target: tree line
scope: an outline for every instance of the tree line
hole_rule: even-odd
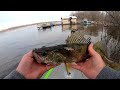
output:
[[[76,12],[71,12],[71,14],[69,15],[76,16],[78,18],[78,22],[80,22],[82,20],[86,18],[91,21],[94,21],[98,23],[107,23],[109,25],[120,26],[120,11],[74,11]]]

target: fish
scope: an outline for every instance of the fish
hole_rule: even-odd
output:
[[[65,45],[67,44],[63,44],[61,45],[54,46],[48,47],[44,47],[36,49],[33,50],[33,54],[35,58],[35,59],[38,63],[53,64],[60,64],[65,62],[68,63],[77,62],[75,63],[82,61],[86,59],[86,56],[81,54],[83,53],[81,52],[85,52],[87,47],[87,45],[81,44],[82,45],[78,44],[71,44]]]
[[[84,35],[79,32],[75,32],[73,33],[69,36],[67,38],[65,41],[66,41],[66,44],[57,45],[53,46],[49,46],[49,47],[44,46],[40,48],[36,48],[32,50],[35,61],[41,64],[50,65],[57,65],[63,63],[74,63],[85,62],[88,58],[92,57],[89,54],[88,50],[88,46],[89,46],[91,42],[91,38],[90,37],[86,38],[85,39]],[[120,64],[114,62],[108,58],[107,51],[107,45],[105,44],[105,40],[101,40],[103,41],[99,41],[94,44],[93,47],[94,48],[96,52],[98,52],[101,56],[106,65],[111,67],[112,68],[116,70],[120,70]]]
[[[64,44],[53,46],[47,47],[43,46],[42,48],[37,48],[33,49],[33,55],[35,59],[38,63],[47,64],[47,65],[52,64],[60,64],[65,62],[68,63],[77,62],[75,63],[82,61],[84,61],[87,57],[88,56],[84,53],[81,52],[87,52],[87,48],[89,44],[90,40],[90,38],[86,39],[84,38],[82,34],[78,33],[74,33],[73,35],[72,33],[70,37],[69,35],[66,41],[66,44]]]

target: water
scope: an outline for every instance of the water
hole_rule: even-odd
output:
[[[105,38],[108,45],[108,47],[113,47],[112,51],[110,49],[109,52],[110,52],[109,55],[111,57],[112,52],[115,52],[117,55],[116,51],[114,51],[114,47],[112,46],[115,46],[116,50],[118,50],[117,48],[119,47],[118,42],[119,44],[120,39],[116,38],[110,36],[106,29],[101,26],[85,26],[75,25],[69,26],[71,25],[58,26],[54,26],[54,27],[43,30],[38,30],[36,25],[32,25],[34,26],[29,26],[20,28],[5,32],[1,32],[0,35],[0,77],[4,77],[6,75],[11,71],[16,68],[23,55],[28,52],[34,48],[39,48],[43,46],[49,46],[61,44],[64,44],[66,39],[67,39],[68,35],[70,35],[72,33],[71,30],[73,31],[78,30],[85,35],[86,38],[91,37],[93,43],[98,42],[96,41],[100,41]],[[113,45],[111,44],[113,41],[117,43],[114,45],[113,43]],[[118,60],[117,60],[118,62],[120,61]],[[109,41],[108,39],[109,36]]]

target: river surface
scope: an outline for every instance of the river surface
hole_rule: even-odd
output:
[[[120,37],[119,28],[106,28],[102,26],[85,26],[75,25],[69,26],[71,25],[58,26],[54,26],[54,27],[42,30],[38,30],[36,25],[32,25],[34,26],[30,26],[19,28],[12,30],[4,32],[0,32],[0,77],[2,78],[14,69],[16,68],[23,55],[28,52],[34,48],[39,48],[43,46],[50,46],[55,45],[64,44],[66,39],[67,39],[68,35],[71,35],[71,30],[77,31],[75,30],[77,30],[85,35],[86,38],[91,37],[92,42],[95,43],[104,39],[105,39],[108,47],[108,53],[109,58],[110,58],[115,61],[119,63],[120,59],[119,60],[120,56],[118,52],[120,52],[120,45],[119,40],[120,42]],[[118,57],[112,57],[113,55]]]

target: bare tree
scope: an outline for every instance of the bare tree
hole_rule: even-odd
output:
[[[108,47],[110,55],[110,58],[114,61],[120,63],[120,52],[119,54],[120,50],[120,27],[117,27],[112,26],[108,27],[106,31],[107,31]]]
[[[98,22],[102,22],[104,17],[104,15],[99,11],[75,11],[77,12],[73,12],[70,14],[77,17],[79,21],[84,20],[82,19],[87,18],[89,20]]]
[[[120,26],[120,11],[106,11],[106,17],[105,21],[110,24],[114,26]]]

